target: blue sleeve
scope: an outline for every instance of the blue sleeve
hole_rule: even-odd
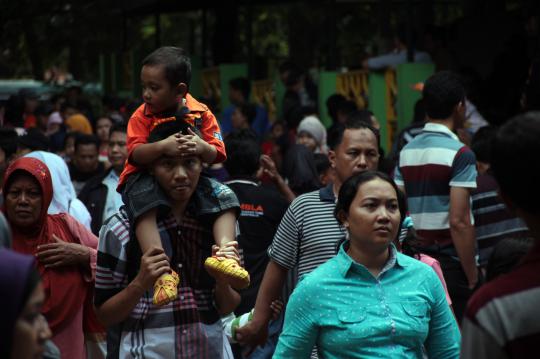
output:
[[[366,61],[369,69],[374,70],[381,69],[389,67],[395,67],[398,65],[406,62],[406,54],[404,55],[401,53],[390,53],[370,58]]]
[[[312,350],[315,345],[318,334],[318,329],[315,319],[315,313],[310,306],[306,305],[306,298],[311,298],[313,301],[317,296],[312,291],[311,278],[308,280],[304,279],[297,287],[290,298],[286,308],[284,324],[273,358],[293,358],[297,359],[310,358]]]
[[[230,105],[223,110],[219,123],[222,134],[225,135],[231,132],[232,132],[232,115],[235,109],[235,106],[231,105]]]
[[[434,271],[430,269],[425,282],[426,287],[432,299],[431,306],[431,315],[428,336],[424,344],[429,358],[438,358],[442,359],[449,358],[459,358],[460,350],[460,341],[461,339],[459,329],[453,314],[447,302],[445,292],[439,279]]]
[[[450,182],[450,186],[455,187],[459,187],[476,188],[477,184],[476,183],[477,174],[476,165],[476,159],[474,153],[469,148],[464,146],[459,150],[454,159],[452,166],[452,177]]]

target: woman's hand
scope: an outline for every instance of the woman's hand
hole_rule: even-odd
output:
[[[273,182],[277,181],[282,178],[281,177],[272,158],[267,155],[261,155],[260,159],[260,163],[262,171],[261,175],[266,174]]]
[[[80,244],[67,242],[62,240],[54,234],[52,236],[55,242],[37,246],[38,251],[36,255],[37,259],[47,268],[55,268],[72,265],[83,265],[87,264],[90,258],[90,250],[85,246]]]

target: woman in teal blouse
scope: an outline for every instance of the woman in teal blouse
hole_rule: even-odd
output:
[[[401,215],[398,205],[396,185],[386,174],[369,171],[352,177],[341,186],[335,212],[336,218],[347,229],[348,239],[340,248],[337,255],[308,275],[301,281],[293,293],[287,306],[284,327],[273,358],[309,358],[313,347],[317,347],[320,358],[422,358],[425,351],[429,358],[459,358],[460,332],[447,303],[441,282],[431,268],[417,260],[397,252],[393,242],[399,230]]]

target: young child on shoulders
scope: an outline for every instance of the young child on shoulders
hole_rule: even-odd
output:
[[[173,47],[161,47],[143,59],[141,72],[142,92],[144,103],[133,114],[128,123],[127,135],[128,161],[121,175],[118,188],[122,195],[130,220],[135,223],[135,231],[130,235],[135,235],[143,253],[154,248],[163,248],[156,222],[158,212],[169,209],[169,202],[152,176],[144,168],[163,155],[183,157],[197,155],[208,164],[223,162],[226,158],[225,149],[216,118],[206,106],[196,100],[188,93],[191,73],[190,60],[181,48]],[[237,201],[232,191],[224,185],[208,177],[200,177],[195,194],[198,214],[217,216],[213,226],[213,232],[216,245],[222,249],[235,238],[236,210],[230,203]],[[212,276],[228,283],[235,288],[240,289],[249,286],[249,273],[239,265],[239,258],[230,258],[217,251],[215,256],[208,258],[204,266]],[[154,285],[153,304],[164,305],[177,298],[177,287],[181,278],[173,270],[159,278]],[[198,131],[200,136],[190,129],[185,133],[179,133],[164,140],[148,144],[147,139],[153,128],[168,121],[184,121]]]

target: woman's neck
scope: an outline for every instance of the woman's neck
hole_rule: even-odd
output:
[[[353,240],[351,240],[347,252],[350,257],[356,262],[365,266],[368,270],[374,277],[378,277],[384,266],[388,260],[389,256],[389,246],[387,245],[383,247],[373,247],[367,248],[358,244]]]

